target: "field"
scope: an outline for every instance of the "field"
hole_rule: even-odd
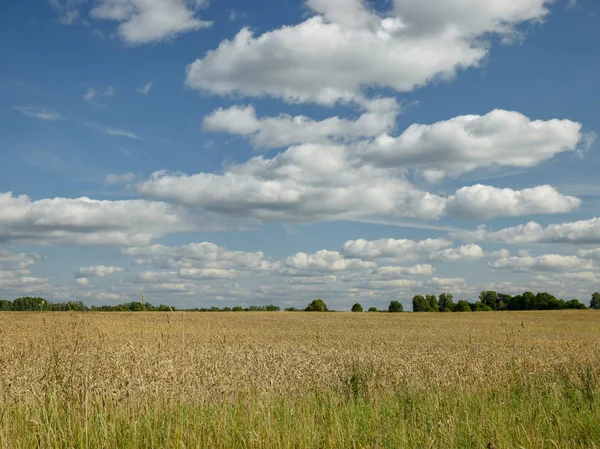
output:
[[[0,448],[329,448],[488,448],[600,448],[600,314],[590,311],[415,314],[353,313],[0,313]]]

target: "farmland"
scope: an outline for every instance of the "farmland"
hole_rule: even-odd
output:
[[[589,448],[600,447],[600,314],[589,311],[475,313],[471,314],[375,313],[129,313],[1,313],[0,323],[0,448],[56,447],[281,448],[353,447],[376,448],[487,448]]]

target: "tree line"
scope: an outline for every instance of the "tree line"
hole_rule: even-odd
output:
[[[481,292],[477,302],[469,302],[465,300],[454,301],[453,295],[448,293],[442,293],[438,296],[434,295],[415,295],[412,300],[413,312],[458,312],[501,311],[548,310],[579,309],[587,309],[585,305],[577,299],[568,300],[558,299],[554,296],[546,292],[539,292],[535,294],[528,292],[513,296],[488,290]],[[116,305],[88,306],[80,301],[73,301],[58,303],[52,303],[40,297],[23,297],[12,300],[0,300],[0,311],[58,311],[139,312],[143,311],[150,312],[186,311],[194,312],[279,312],[281,308],[273,304],[259,306],[253,305],[246,307],[238,306],[221,308],[214,306],[207,308],[201,308],[177,309],[173,306],[162,304],[156,307],[150,303],[141,301],[134,301]],[[329,309],[322,299],[315,299],[305,308],[298,309],[293,307],[283,309],[288,312],[297,311],[322,312],[335,311]],[[392,299],[386,311],[392,313],[403,312],[403,306],[401,302]],[[600,309],[600,293],[596,292],[592,294],[589,306],[592,309]],[[364,312],[361,303],[356,303],[351,308],[351,312]],[[379,310],[375,307],[370,307],[367,312],[377,312],[386,310]]]
[[[480,293],[478,302],[469,302],[465,300],[454,302],[453,295],[444,292],[438,296],[434,295],[414,295],[412,302],[414,312],[454,312],[487,311],[510,311],[543,310],[586,309],[585,305],[577,299],[573,299],[566,301],[558,298],[546,292],[539,292],[535,294],[528,292],[514,296],[490,290],[485,290]],[[594,292],[589,306],[594,309],[600,309],[600,293]]]
[[[163,304],[155,306],[148,302],[136,301],[115,305],[88,306],[80,301],[73,301],[57,303],[52,303],[40,297],[21,297],[12,301],[8,300],[0,300],[0,311],[75,311],[80,312],[84,311],[113,312],[161,312],[176,311],[203,312],[254,311],[281,311],[280,307],[275,305],[268,305],[243,307],[241,306],[219,308],[218,307],[182,309],[177,309],[173,306]]]

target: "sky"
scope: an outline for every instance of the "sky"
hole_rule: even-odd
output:
[[[314,298],[323,298],[330,308],[349,310],[354,303],[381,308],[398,299],[408,311],[414,294],[453,293],[455,300],[475,301],[480,291],[491,289],[511,294],[546,291],[566,300],[577,297],[587,303],[600,282],[600,160],[596,135],[600,130],[600,3],[592,0],[372,0],[5,0],[0,5],[0,299],[39,295],[51,301],[82,301],[91,306],[145,300],[184,308],[275,304],[285,307],[304,307]]]

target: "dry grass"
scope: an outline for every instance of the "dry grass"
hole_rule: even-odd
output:
[[[536,447],[585,448],[600,447],[600,315],[591,311],[555,312],[422,314],[274,313],[5,313],[0,316],[0,447],[294,447],[485,447],[490,441],[498,448]]]

